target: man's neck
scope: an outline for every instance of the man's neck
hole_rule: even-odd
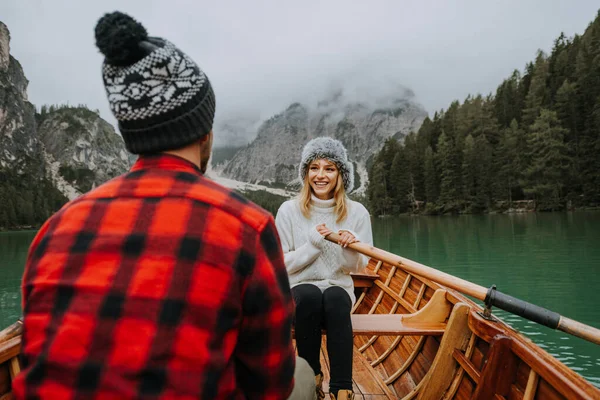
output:
[[[201,163],[201,154],[199,144],[195,143],[180,149],[164,151],[165,154],[169,154],[177,156],[187,160],[194,164],[200,169]]]

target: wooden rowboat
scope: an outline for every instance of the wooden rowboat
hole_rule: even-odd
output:
[[[526,400],[541,399],[600,399],[600,390],[524,336],[492,315],[490,307],[494,305],[536,321],[600,344],[600,331],[490,289],[484,288],[373,247],[358,243],[349,246],[371,258],[366,273],[353,275],[357,299],[353,312],[354,348],[353,376],[356,399],[436,399]],[[21,322],[17,322],[0,333],[0,400],[11,399],[11,380],[20,370],[17,356],[20,348]],[[324,336],[322,350],[322,362],[325,377],[323,389],[328,390],[329,370]],[[466,295],[486,301],[486,310],[470,299]],[[331,235],[329,239],[335,241],[337,236]]]

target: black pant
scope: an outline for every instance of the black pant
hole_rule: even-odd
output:
[[[321,338],[321,327],[325,328],[327,332],[327,348],[330,364],[330,392],[337,396],[338,390],[352,390],[353,335],[350,315],[352,304],[348,293],[340,287],[335,286],[327,289],[322,293],[320,289],[311,284],[301,284],[291,289],[296,304],[295,323],[295,333],[298,355],[308,362],[317,375],[321,372],[320,358]]]

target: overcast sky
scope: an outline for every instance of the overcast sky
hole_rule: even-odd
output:
[[[292,102],[322,97],[331,87],[357,85],[371,89],[363,95],[372,96],[387,92],[396,85],[403,85],[413,90],[417,99],[431,114],[456,99],[462,100],[470,93],[490,93],[516,68],[522,71],[526,63],[534,59],[537,49],[550,50],[554,40],[562,31],[569,36],[582,32],[595,17],[600,7],[598,0],[472,0],[407,1],[403,0],[320,0],[273,1],[239,0],[204,1],[192,0],[0,0],[0,20],[7,24],[11,33],[11,52],[21,63],[30,82],[29,98],[37,106],[55,103],[86,104],[112,123],[100,75],[102,58],[94,44],[94,25],[103,13],[118,10],[128,13],[143,23],[151,36],[166,37],[191,56],[208,75],[214,86],[217,98],[217,120],[248,113],[261,113],[264,118],[283,109]]]

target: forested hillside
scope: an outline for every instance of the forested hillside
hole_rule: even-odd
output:
[[[572,207],[600,206],[600,12],[583,34],[568,38],[562,33],[556,40],[549,56],[540,50],[534,61],[528,63],[523,71],[516,70],[497,87],[496,94],[469,96],[461,103],[456,100],[447,108],[426,119],[417,133],[411,133],[402,144],[390,139],[370,164],[368,197],[371,211],[376,215],[412,212],[445,213],[496,211],[514,207],[516,200],[531,200],[536,210],[559,210]]]

